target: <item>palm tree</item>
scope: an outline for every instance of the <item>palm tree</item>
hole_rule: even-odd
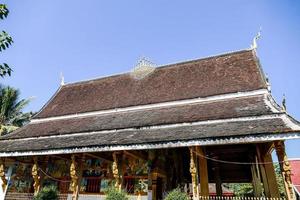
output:
[[[31,112],[27,113],[23,113],[22,111],[25,106],[30,102],[30,99],[23,99],[19,101],[20,92],[17,90],[11,87],[7,86],[4,87],[0,85],[0,135],[3,135],[11,132],[22,126],[28,122],[32,116]]]

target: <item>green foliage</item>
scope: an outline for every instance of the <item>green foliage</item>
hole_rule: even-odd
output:
[[[6,6],[5,4],[0,4],[0,19],[3,19],[7,17],[9,12],[9,11]]]
[[[189,198],[187,194],[183,192],[180,192],[182,191],[178,188],[176,189],[175,189],[168,193],[165,199],[163,200],[189,200]]]
[[[9,64],[4,63],[2,64],[0,64],[0,77],[5,77],[3,76],[9,75],[10,77],[12,70],[8,65]]]
[[[126,192],[122,191],[120,191],[117,189],[113,187],[112,187],[108,189],[106,193],[106,197],[105,200],[129,200],[128,196],[127,196]]]
[[[253,187],[251,183],[232,183],[234,184],[229,184],[229,188],[234,191],[234,195],[238,197],[248,197],[253,196]]]
[[[46,186],[42,188],[40,192],[34,197],[34,200],[58,200],[58,192],[56,187],[52,185],[48,186]]]
[[[279,163],[274,163],[274,167],[276,175],[276,179],[278,184],[280,195],[282,197],[286,197],[285,194],[285,190],[283,177],[281,173]]]
[[[226,184],[230,189],[234,191],[235,196],[243,197],[248,196],[253,196],[253,188],[251,183],[234,183],[230,184]],[[286,197],[285,195],[285,191],[283,178],[281,173],[280,171],[280,167],[278,163],[274,163],[274,166],[276,178],[278,185],[281,198],[282,197]]]
[[[30,101],[29,99],[23,99],[19,101],[19,97],[20,95],[19,91],[13,88],[8,86],[4,87],[0,85],[0,135],[6,134],[22,126],[28,122],[32,116],[32,113],[23,113],[22,110],[23,110],[25,106],[27,106]]]
[[[0,52],[1,52],[7,49],[13,43],[13,39],[12,38],[9,34],[4,31],[0,32]],[[2,63],[4,64],[0,64],[0,77],[3,77],[7,75],[11,75],[12,70],[7,63]],[[8,16],[9,12],[5,4],[0,4],[0,19],[2,20]]]

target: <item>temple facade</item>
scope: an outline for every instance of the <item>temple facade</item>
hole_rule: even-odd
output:
[[[178,187],[191,196],[193,200],[234,195],[226,185],[233,183],[251,183],[253,191],[251,197],[281,198],[272,159],[272,152],[276,151],[285,188],[285,199],[295,199],[291,178],[291,168],[285,150],[284,140],[300,138],[300,123],[287,114],[285,104],[279,106],[272,97],[269,84],[263,72],[254,48],[158,67],[144,59],[129,73],[62,85],[48,102],[34,117],[30,123],[10,134],[0,137],[0,175],[1,179],[0,199],[30,199],[40,191],[43,186],[53,184],[58,187],[60,199],[85,200],[104,199],[108,187],[114,187],[127,192],[131,199],[154,200],[162,200],[169,191]]]

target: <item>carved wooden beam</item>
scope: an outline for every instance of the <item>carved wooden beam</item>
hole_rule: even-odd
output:
[[[108,160],[110,159],[105,158],[102,156],[97,155],[90,153],[85,153],[83,154],[89,157],[98,159],[106,161],[110,163],[114,161]]]
[[[135,151],[124,151],[124,155],[125,154],[132,157],[136,159],[140,159],[144,161],[147,161],[147,155],[143,155],[142,153]]]

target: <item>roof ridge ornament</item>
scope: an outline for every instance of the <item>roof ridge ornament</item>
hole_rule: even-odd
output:
[[[258,32],[254,38],[253,37],[253,41],[251,45],[251,49],[255,49],[253,50],[257,49],[258,45],[257,46],[257,42],[261,37],[262,28],[261,26]]]
[[[65,81],[62,71],[60,74],[60,84],[61,86],[65,85]]]
[[[269,79],[268,73],[266,73],[265,76],[267,87],[267,89],[270,93],[271,91],[271,85]]]
[[[152,62],[144,57],[142,57],[137,63],[133,69],[131,73],[132,76],[136,79],[142,79],[147,76],[154,71],[157,65]]]
[[[286,97],[284,93],[283,95],[282,104],[282,108],[285,113],[287,111],[286,107],[287,109],[286,104]]]

